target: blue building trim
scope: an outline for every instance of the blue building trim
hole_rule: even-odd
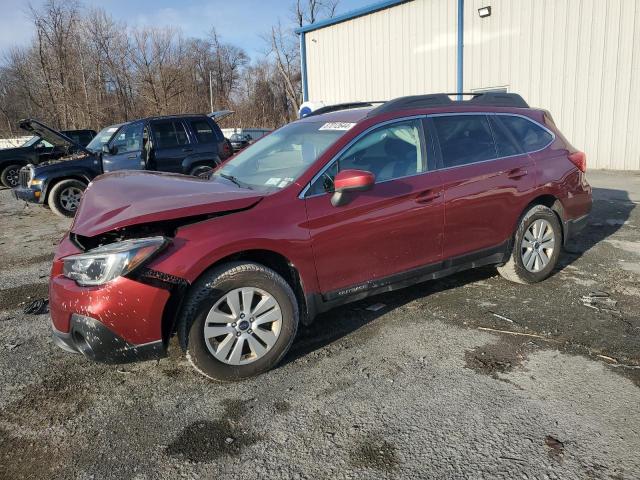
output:
[[[457,28],[458,30],[457,41],[457,91],[459,94],[458,99],[462,101],[462,93],[464,90],[463,83],[464,61],[463,55],[464,39],[464,0],[458,0],[458,22]]]
[[[301,34],[299,38],[300,44],[301,68],[301,80],[302,86],[303,102],[308,101],[308,84],[307,71],[306,48],[306,41],[305,34]]]
[[[340,23],[388,8],[404,3],[412,0],[386,0],[375,4],[348,12],[329,19],[313,23],[302,27],[295,30],[295,33],[302,34],[316,30],[321,28]]]

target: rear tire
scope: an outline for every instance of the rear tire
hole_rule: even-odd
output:
[[[23,165],[19,164],[12,164],[3,168],[0,174],[0,182],[6,187],[10,188],[14,188],[18,186],[19,182],[19,172]]]
[[[61,181],[53,186],[48,197],[48,204],[52,211],[56,214],[63,217],[74,217],[80,202],[83,193],[87,185],[79,180],[71,179]]]
[[[235,381],[261,374],[276,366],[288,351],[296,335],[299,319],[299,311],[296,297],[287,282],[276,272],[262,265],[251,262],[234,262],[219,266],[207,273],[193,285],[186,299],[178,321],[178,334],[181,345],[193,367],[200,373],[213,380],[226,381]]]
[[[214,168],[213,166],[207,165],[199,165],[192,168],[189,174],[190,175],[198,177],[202,177],[206,178],[206,176],[210,174]]]
[[[557,263],[562,245],[562,229],[557,216],[551,209],[543,205],[535,205],[528,210],[521,219],[512,241],[512,249],[508,261],[502,266],[497,267],[499,274],[506,279],[520,284],[530,284],[542,281],[551,275]]]

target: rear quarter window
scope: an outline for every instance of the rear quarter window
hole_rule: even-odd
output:
[[[553,136],[546,130],[535,122],[522,117],[507,115],[499,115],[500,121],[510,132],[520,144],[523,150],[528,153],[543,149],[551,143]]]
[[[444,168],[461,166],[498,158],[490,126],[486,115],[445,115],[447,116],[432,116],[440,146]]]

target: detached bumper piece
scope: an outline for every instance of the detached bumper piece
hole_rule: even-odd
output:
[[[158,341],[140,345],[131,344],[114,333],[98,320],[85,316],[75,314],[71,316],[69,333],[60,332],[53,327],[53,338],[56,345],[68,352],[81,353],[92,360],[105,363],[126,363],[136,361],[163,358],[166,354],[166,349],[162,341]]]
[[[12,190],[15,198],[19,200],[22,200],[33,203],[40,203],[40,198],[43,193],[39,190],[34,190],[30,188],[24,188],[15,188]]]

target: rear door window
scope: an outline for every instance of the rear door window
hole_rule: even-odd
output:
[[[489,119],[495,142],[497,151],[499,157],[504,157],[516,155],[523,153],[518,143],[516,143],[494,115],[489,115]]]
[[[217,139],[211,126],[206,120],[201,119],[199,120],[192,120],[190,123],[198,143],[215,143]]]
[[[553,137],[549,132],[539,125],[532,121],[522,117],[510,115],[497,115],[502,123],[520,143],[524,151],[528,152],[532,152],[543,149],[551,143]]]
[[[487,115],[449,115],[432,117],[440,145],[444,168],[461,166],[497,158],[497,153]]]
[[[174,120],[163,121],[153,122],[151,126],[156,147],[160,149],[177,147],[189,143],[185,129],[181,121]]]

